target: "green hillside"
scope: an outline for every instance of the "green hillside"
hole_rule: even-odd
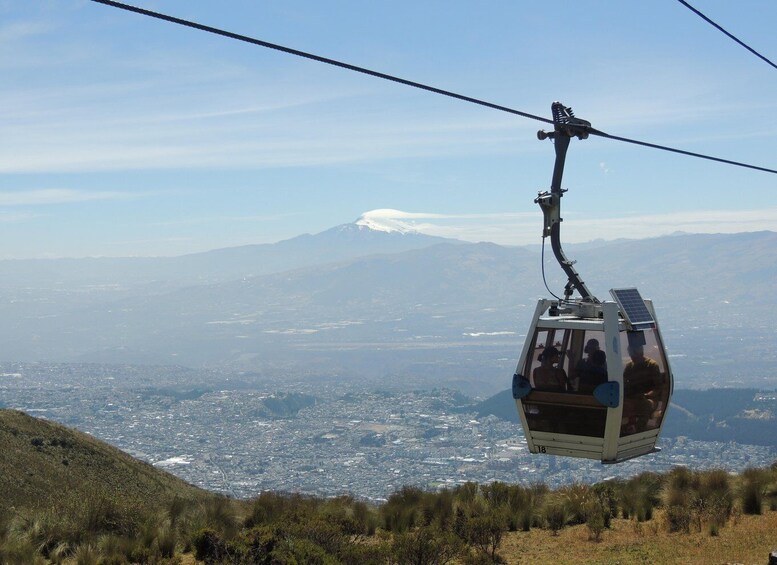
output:
[[[0,410],[0,511],[28,507],[60,507],[91,498],[102,497],[124,507],[153,508],[173,498],[195,501],[214,496],[169,474],[140,461],[88,435],[49,421],[34,418],[18,411]]]

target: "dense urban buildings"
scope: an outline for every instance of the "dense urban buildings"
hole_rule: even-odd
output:
[[[473,400],[449,389],[419,390],[381,390],[373,385],[319,381],[293,382],[180,368],[85,364],[0,364],[0,405],[71,425],[201,487],[244,499],[267,489],[330,496],[346,493],[378,502],[406,484],[434,490],[470,481],[501,481],[526,484],[542,481],[552,487],[577,481],[591,482],[648,471],[664,471],[676,465],[734,470],[771,464],[777,457],[774,447],[692,440],[682,437],[661,439],[662,452],[614,465],[603,465],[599,462],[528,454],[521,426],[493,416],[479,416],[472,411]]]

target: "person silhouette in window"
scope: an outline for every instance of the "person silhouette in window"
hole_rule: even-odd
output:
[[[540,366],[535,368],[533,372],[534,385],[535,389],[543,391],[564,392],[567,390],[567,376],[565,371],[561,368],[556,366],[560,360],[560,351],[555,347],[547,346],[539,356]]]
[[[624,418],[628,420],[631,427],[628,431],[635,433],[646,430],[648,420],[657,406],[658,392],[661,382],[661,374],[659,365],[656,361],[644,355],[644,347],[638,344],[628,346],[628,353],[631,359],[624,368],[623,376],[624,388]]]
[[[583,351],[587,356],[577,362],[575,369],[574,387],[576,391],[586,394],[591,394],[593,390],[597,385],[607,381],[606,360],[606,354],[600,349],[599,340],[592,338],[587,341]]]
[[[590,353],[584,364],[583,364],[579,373],[579,393],[592,394],[595,388],[601,384],[607,382],[608,378],[605,352],[598,348]]]

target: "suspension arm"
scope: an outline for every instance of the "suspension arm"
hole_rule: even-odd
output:
[[[573,266],[575,262],[569,260],[565,255],[561,245],[560,234],[560,225],[562,221],[560,213],[560,207],[561,198],[566,190],[561,188],[567,150],[572,136],[582,140],[587,138],[591,129],[591,123],[575,117],[571,109],[558,102],[553,102],[552,107],[554,126],[554,132],[538,131],[538,139],[542,140],[550,138],[554,141],[555,157],[554,168],[550,191],[540,192],[535,200],[540,206],[543,212],[544,218],[543,238],[550,236],[553,253],[562,269],[569,278],[564,290],[565,298],[569,299],[574,289],[579,293],[584,301],[599,303],[589,290]]]

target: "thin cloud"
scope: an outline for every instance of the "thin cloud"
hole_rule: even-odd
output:
[[[455,114],[437,107],[404,108],[397,100],[396,114],[375,110],[375,93],[349,81],[335,84],[306,75],[260,80],[237,71],[203,76],[200,69],[177,68],[172,81],[169,70],[130,75],[116,82],[86,81],[49,88],[32,88],[0,94],[0,126],[14,144],[0,155],[0,172],[15,173],[73,172],[187,168],[227,169],[335,165],[401,158],[421,158],[502,153],[533,146],[533,136],[520,134],[535,127],[498,114],[470,113],[467,107],[458,108]]]
[[[9,43],[47,34],[55,28],[51,24],[37,21],[19,21],[0,26],[0,43]]]
[[[699,233],[733,233],[764,230],[777,231],[777,208],[756,210],[680,212],[664,214],[634,215],[614,218],[576,219],[571,214],[564,222],[563,240],[570,243],[580,243],[596,239],[645,238],[667,235],[678,232]],[[537,213],[445,214],[407,212],[389,209],[382,209],[365,212],[357,222],[375,229],[386,231],[409,231],[469,241],[488,241],[504,245],[522,245],[539,243],[542,231],[541,216]]]
[[[758,210],[678,212],[663,214],[636,215],[605,219],[589,220],[576,220],[572,218],[565,222],[569,235],[580,242],[582,234],[600,234],[593,236],[606,238],[623,237],[632,237],[636,238],[649,237],[683,231],[693,233],[731,233],[766,230],[777,231],[777,208],[767,208]]]
[[[516,225],[529,225],[537,217],[536,213],[513,213],[446,214],[421,212],[408,212],[392,209],[378,209],[364,213],[355,223],[381,231],[414,232],[469,241],[492,241],[500,243],[507,243],[514,239]]]
[[[136,196],[129,193],[113,191],[92,191],[72,189],[38,189],[25,191],[6,191],[0,192],[0,206],[34,206],[77,203],[91,201],[126,199]]]
[[[128,108],[120,118],[107,108],[62,105],[57,111],[39,100],[34,107],[20,103],[2,104],[8,111],[0,123],[15,145],[0,157],[0,171],[9,173],[63,171],[69,172],[119,170],[188,168],[264,168],[354,163],[401,158],[420,158],[512,152],[524,146],[534,149],[530,135],[523,143],[515,122],[507,120],[408,115],[390,120],[381,115],[368,120],[343,119],[349,99],[346,95],[336,104],[337,110],[322,115],[316,110],[331,99],[300,99],[281,104],[231,105],[225,108],[206,102],[172,112],[144,113],[142,107]],[[45,108],[45,121],[35,108]]]
[[[17,223],[27,221],[38,217],[41,215],[32,213],[22,212],[14,212],[0,211],[0,223]]]
[[[296,216],[300,216],[302,212],[292,212],[287,213],[268,215],[229,215],[187,218],[160,222],[155,222],[150,225],[156,226],[176,226],[201,225],[215,223],[261,223],[274,221]]]

